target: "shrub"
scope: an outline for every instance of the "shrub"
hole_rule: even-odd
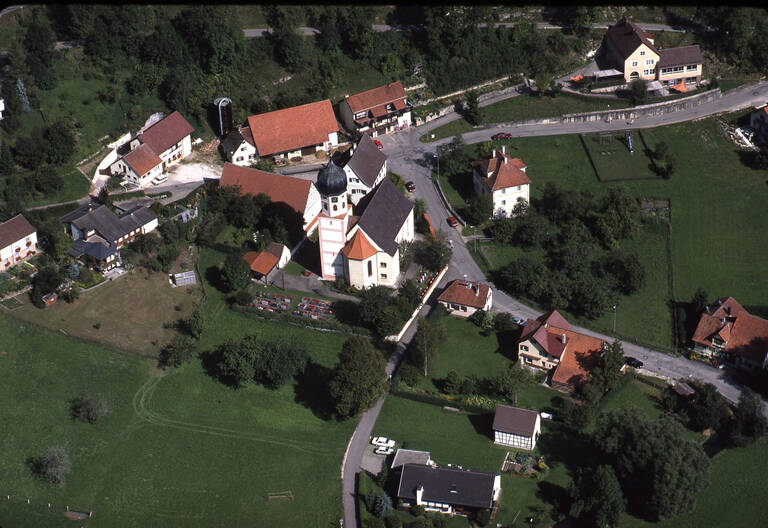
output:
[[[460,392],[462,382],[457,372],[452,369],[447,375],[444,381],[443,386],[443,391],[449,394],[456,394]]]
[[[71,403],[71,415],[74,420],[86,421],[92,424],[96,422],[101,417],[108,413],[108,409],[106,401],[102,398],[94,395],[85,395],[74,399]]]
[[[416,505],[411,508],[411,513],[415,516],[420,517],[418,516],[422,516],[425,514],[425,510],[424,506],[420,505]]]
[[[399,517],[395,515],[391,515],[385,518],[385,520],[386,528],[402,528],[403,524]]]
[[[363,524],[364,524],[365,528],[386,528],[384,521],[381,518],[372,517],[365,520]]]
[[[498,402],[488,397],[474,394],[464,397],[463,402],[466,406],[490,412],[494,411]]]
[[[55,485],[63,484],[67,475],[72,471],[72,465],[65,447],[61,446],[47,448],[39,458],[33,461],[33,471],[41,478]]]
[[[407,385],[411,387],[415,386],[419,381],[422,376],[421,372],[418,368],[413,365],[409,364],[403,364],[400,368],[399,375],[400,373],[400,379]]]
[[[253,297],[246,289],[242,289],[237,292],[233,297],[234,303],[240,306],[247,306],[251,301]]]

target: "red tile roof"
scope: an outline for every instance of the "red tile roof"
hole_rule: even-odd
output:
[[[27,237],[36,232],[35,228],[27,221],[25,217],[19,214],[0,224],[0,249],[6,248],[14,243]]]
[[[283,152],[297,150],[301,148],[328,142],[328,135],[339,130],[338,125],[330,101],[325,100],[248,117],[248,124],[259,156],[266,156]]]
[[[265,194],[274,202],[284,202],[300,213],[304,213],[310,191],[314,183],[310,181],[239,166],[230,163],[225,163],[220,182],[220,186],[240,186],[240,191],[242,195],[249,194],[255,196],[261,193]]]
[[[459,280],[453,280],[448,286],[438,297],[438,301],[456,304],[482,309],[485,307],[490,293],[490,289],[488,285],[474,282]]]
[[[376,249],[362,230],[358,229],[351,239],[342,249],[343,254],[349,259],[354,260],[364,260],[378,253],[378,250]]]
[[[124,156],[123,159],[140,177],[147,173],[151,169],[162,163],[162,160],[148,144],[142,144]]]
[[[529,184],[532,182],[523,170],[528,166],[521,159],[517,158],[512,158],[500,151],[496,151],[492,158],[480,160],[470,164],[479,171],[483,177],[482,180],[490,190],[495,190]]]
[[[641,44],[644,44],[654,52],[658,54],[658,50],[651,41],[652,37],[633,22],[623,19],[616,24],[609,26],[605,36],[609,40],[624,59],[628,58]]]
[[[391,83],[347,97],[346,101],[353,113],[357,113],[371,109],[376,106],[392,103],[406,98],[406,93],[400,81]],[[403,101],[402,108],[406,107]],[[397,110],[397,103],[395,107]]]
[[[759,364],[763,363],[768,353],[768,321],[751,314],[745,309],[732,297],[718,299],[715,304],[717,308],[711,315],[705,312],[701,316],[691,341],[712,348],[714,336],[718,336],[725,344],[724,351],[729,354],[739,356]]]
[[[266,275],[278,264],[278,257],[267,251],[262,251],[260,252],[247,252],[243,258],[249,265],[251,270],[261,274],[262,275]]]
[[[741,312],[745,311],[744,307],[733,298],[731,297],[725,297],[716,300],[716,301],[707,307],[708,311],[714,317],[720,318],[737,317]]]
[[[149,145],[156,154],[161,154],[192,133],[194,129],[177,110],[169,115],[155,124],[137,137],[142,143]]]
[[[250,127],[241,127],[240,132],[244,140],[251,145],[255,147],[255,144],[253,136],[251,133]]]

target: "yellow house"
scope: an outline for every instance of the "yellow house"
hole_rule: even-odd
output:
[[[655,45],[653,37],[633,22],[623,19],[616,24],[611,25],[605,35],[603,50],[605,58],[612,63],[623,73],[625,81],[629,82],[637,79],[658,80],[665,86],[680,85],[699,85],[702,73],[702,56],[699,46],[695,45],[664,49]]]

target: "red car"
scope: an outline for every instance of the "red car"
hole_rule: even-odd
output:
[[[448,223],[450,227],[457,227],[459,223],[457,219],[454,217],[448,217],[447,219],[447,223]]]
[[[415,184],[413,181],[409,181],[405,183],[405,188],[410,192],[414,192],[416,188]]]
[[[509,133],[504,132],[500,132],[500,133],[495,134],[492,136],[492,140],[502,140],[511,139],[512,135]]]
[[[378,139],[374,139],[373,141],[376,146],[377,146],[379,150],[383,149],[383,145]]]

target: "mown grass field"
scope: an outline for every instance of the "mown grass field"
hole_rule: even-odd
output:
[[[70,170],[62,169],[61,174],[64,184],[61,190],[55,193],[47,196],[33,199],[24,204],[27,208],[50,203],[58,203],[77,200],[86,196],[90,189],[90,181],[77,169],[74,168]]]
[[[596,170],[598,178],[603,181],[656,178],[660,177],[654,172],[654,164],[646,152],[640,134],[635,131],[632,135],[633,152],[629,151],[628,141],[623,133],[615,133],[605,136],[598,134],[582,135],[583,143],[590,156]]]

